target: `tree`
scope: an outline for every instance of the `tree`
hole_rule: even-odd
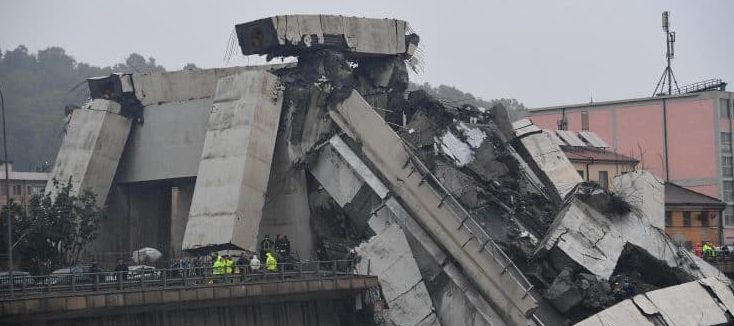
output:
[[[14,249],[23,259],[23,267],[33,273],[43,274],[61,266],[71,266],[78,262],[86,246],[96,238],[99,223],[104,217],[103,211],[96,206],[96,195],[86,190],[78,195],[73,193],[71,182],[63,185],[54,180],[54,185],[56,189],[56,195],[54,199],[50,193],[34,196],[26,213],[15,203],[11,201],[9,205],[14,225]],[[3,222],[8,217],[3,210]]]
[[[163,67],[157,64],[154,58],[145,59],[141,54],[131,53],[124,62],[111,67],[98,67],[78,62],[59,47],[50,47],[33,54],[23,45],[0,54],[0,86],[5,97],[6,116],[8,120],[8,149],[17,170],[33,171],[40,168],[44,162],[53,162],[62,140],[64,121],[64,107],[68,104],[79,106],[88,99],[89,95],[86,85],[86,78],[110,75],[113,71],[129,73],[166,71]]]
[[[420,85],[411,83],[410,90],[419,89],[423,90],[446,105],[450,106],[459,107],[465,104],[469,104],[478,107],[491,108],[498,104],[502,104],[506,108],[511,120],[514,121],[528,116],[528,110],[523,104],[516,99],[512,98],[505,98],[493,99],[488,101],[475,97],[470,93],[466,93],[452,86],[442,85],[434,87],[427,83]]]

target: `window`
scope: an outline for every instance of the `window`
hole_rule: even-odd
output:
[[[683,212],[683,226],[686,227],[691,227],[691,213],[687,211],[685,212]]]
[[[731,151],[731,146],[732,142],[731,137],[731,132],[722,132],[720,133],[721,139],[721,152],[724,153],[730,153]]]
[[[671,227],[672,225],[672,212],[670,211],[666,211],[665,214],[665,226],[667,227]]]
[[[725,177],[732,177],[733,175],[733,169],[734,167],[732,163],[733,163],[733,158],[728,156],[723,156],[722,159],[722,175]]]
[[[608,172],[606,171],[599,171],[599,177],[598,181],[601,186],[605,189],[608,189]]]
[[[728,109],[728,100],[726,99],[721,99],[719,109],[720,107],[720,117],[723,118],[729,118],[731,117],[730,113]]]
[[[577,170],[577,171],[583,180],[585,180],[584,173],[584,171],[582,170]]]
[[[699,217],[701,224],[702,227],[707,227],[711,224],[709,222],[710,220],[708,212],[704,211],[699,215]]]
[[[734,225],[734,207],[730,206],[726,208],[724,212],[724,221],[726,225]]]
[[[44,186],[37,185],[35,186],[29,186],[29,194],[32,195],[42,195],[44,191]]]
[[[582,111],[581,114],[581,129],[584,131],[588,131],[589,129],[589,122],[588,111]]]
[[[20,196],[22,191],[22,186],[20,185],[13,185],[13,195],[18,196]]]
[[[722,200],[726,202],[729,202],[734,201],[734,182],[732,181],[724,181],[723,184],[723,196]]]

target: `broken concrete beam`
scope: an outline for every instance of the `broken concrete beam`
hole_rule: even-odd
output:
[[[712,277],[696,281],[690,282],[653,291],[638,295],[631,299],[627,299],[576,324],[580,326],[604,326],[655,325],[722,325],[731,323],[732,305],[734,298],[729,280]]]
[[[626,246],[631,245],[648,254],[655,259],[672,268],[677,268],[686,273],[692,279],[717,276],[721,273],[679,246],[666,236],[664,230],[655,226],[647,212],[640,209],[634,209],[624,214],[600,211],[598,207],[607,207],[614,206],[601,201],[611,201],[612,195],[601,188],[596,188],[594,192],[581,196],[574,194],[567,201],[541,243],[535,255],[549,252],[551,257],[559,258],[564,255],[600,278],[607,279],[611,277]],[[651,213],[660,212],[659,208],[654,208],[664,190],[660,186],[661,182],[648,172],[643,171],[621,176],[622,180],[618,184],[634,185],[634,193],[647,201]],[[639,202],[640,208],[646,206]]]
[[[281,15],[236,25],[237,36],[243,55],[258,54],[272,56],[297,56],[304,50],[313,50],[327,48],[333,49],[360,56],[371,55],[411,55],[416,48],[418,40],[416,35],[405,35],[408,29],[406,21],[391,19],[376,19],[327,15]]]
[[[87,189],[96,195],[98,205],[104,205],[114,177],[131,128],[132,121],[121,115],[121,105],[114,101],[102,99],[95,99],[81,108],[72,112],[61,147],[54,166],[51,179],[46,186],[46,192],[55,197],[57,189],[54,185],[54,179],[62,184],[71,181],[73,193],[78,193]]]
[[[436,184],[436,180],[417,158],[409,153],[401,139],[355,90],[350,97],[336,106],[336,110],[331,112],[334,120],[347,135],[353,135],[360,146],[362,156],[375,165],[375,171],[387,182],[386,186],[413,215],[432,237],[450,253],[472,282],[480,289],[480,293],[499,311],[507,322],[518,324],[526,323],[536,307],[536,302],[532,294],[528,293],[530,284],[498,247],[491,240],[476,222],[446,191]]]
[[[258,231],[268,183],[283,99],[277,76],[265,71],[244,71],[237,74],[224,77],[218,81],[215,98],[208,125],[183,244],[184,250],[206,247],[256,249]]]
[[[614,188],[618,195],[640,210],[638,211],[647,216],[647,220],[651,226],[664,230],[665,228],[665,197],[664,182],[651,173],[644,171],[632,171],[615,177],[614,182]]]
[[[515,129],[516,138],[520,140],[520,146],[515,146],[519,153],[538,176],[546,175],[551,184],[555,189],[560,199],[565,198],[574,188],[578,183],[583,182],[583,180],[561,149],[545,134],[538,128],[526,119],[521,119],[512,124]]]
[[[435,321],[436,317],[432,309],[432,303],[405,235],[399,224],[395,223],[394,218],[390,217],[390,210],[383,207],[373,207],[371,212],[366,212],[367,216],[352,217],[358,220],[366,220],[375,235],[354,249],[361,258],[360,263],[357,267],[360,273],[377,275],[384,295],[389,307],[388,316],[395,325],[422,325],[427,319]],[[317,160],[309,169],[311,173],[331,196],[341,207],[360,206],[359,201],[370,201],[365,195],[359,196],[363,187],[369,187],[371,196],[383,198],[387,195],[387,190],[361,159],[337,136],[333,136],[321,150]]]

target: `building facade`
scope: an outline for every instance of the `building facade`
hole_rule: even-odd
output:
[[[609,150],[590,147],[580,147],[560,146],[570,161],[584,180],[596,182],[606,189],[613,188],[614,178],[622,174],[635,170],[638,160]]]
[[[577,131],[592,130],[608,143],[613,151],[639,160],[639,168],[649,170],[667,182],[671,182],[696,192],[722,200],[727,204],[724,213],[724,244],[734,243],[734,170],[732,144],[734,93],[723,91],[708,91],[696,93],[551,107],[532,109],[529,116],[540,128]]]
[[[43,172],[25,172],[13,171],[12,161],[8,165],[10,189],[10,199],[11,199],[25,207],[29,205],[31,198],[35,195],[43,194],[45,188],[49,179],[49,173]],[[0,163],[0,205],[4,205],[9,201],[5,191],[5,184],[6,180],[5,175],[5,163]]]
[[[665,188],[665,231],[671,238],[688,249],[692,249],[695,244],[700,244],[703,242],[710,242],[720,246],[722,239],[721,217],[726,204],[719,200],[690,190],[672,183],[666,183]]]

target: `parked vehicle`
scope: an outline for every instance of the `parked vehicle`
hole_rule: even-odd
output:
[[[161,279],[161,272],[154,267],[146,265],[135,265],[133,266],[129,266],[128,269],[129,271],[127,279],[130,280],[138,280],[143,279],[148,280]]]
[[[78,265],[76,266],[68,267],[55,270],[51,273],[45,281],[45,285],[64,285],[71,284],[73,279],[75,283],[89,283],[93,282],[93,275],[89,274],[91,269],[91,265]]]
[[[35,284],[35,282],[30,273],[22,271],[13,271],[13,283],[14,287],[18,288]],[[10,277],[9,272],[0,272],[0,288],[9,288],[9,279]]]

